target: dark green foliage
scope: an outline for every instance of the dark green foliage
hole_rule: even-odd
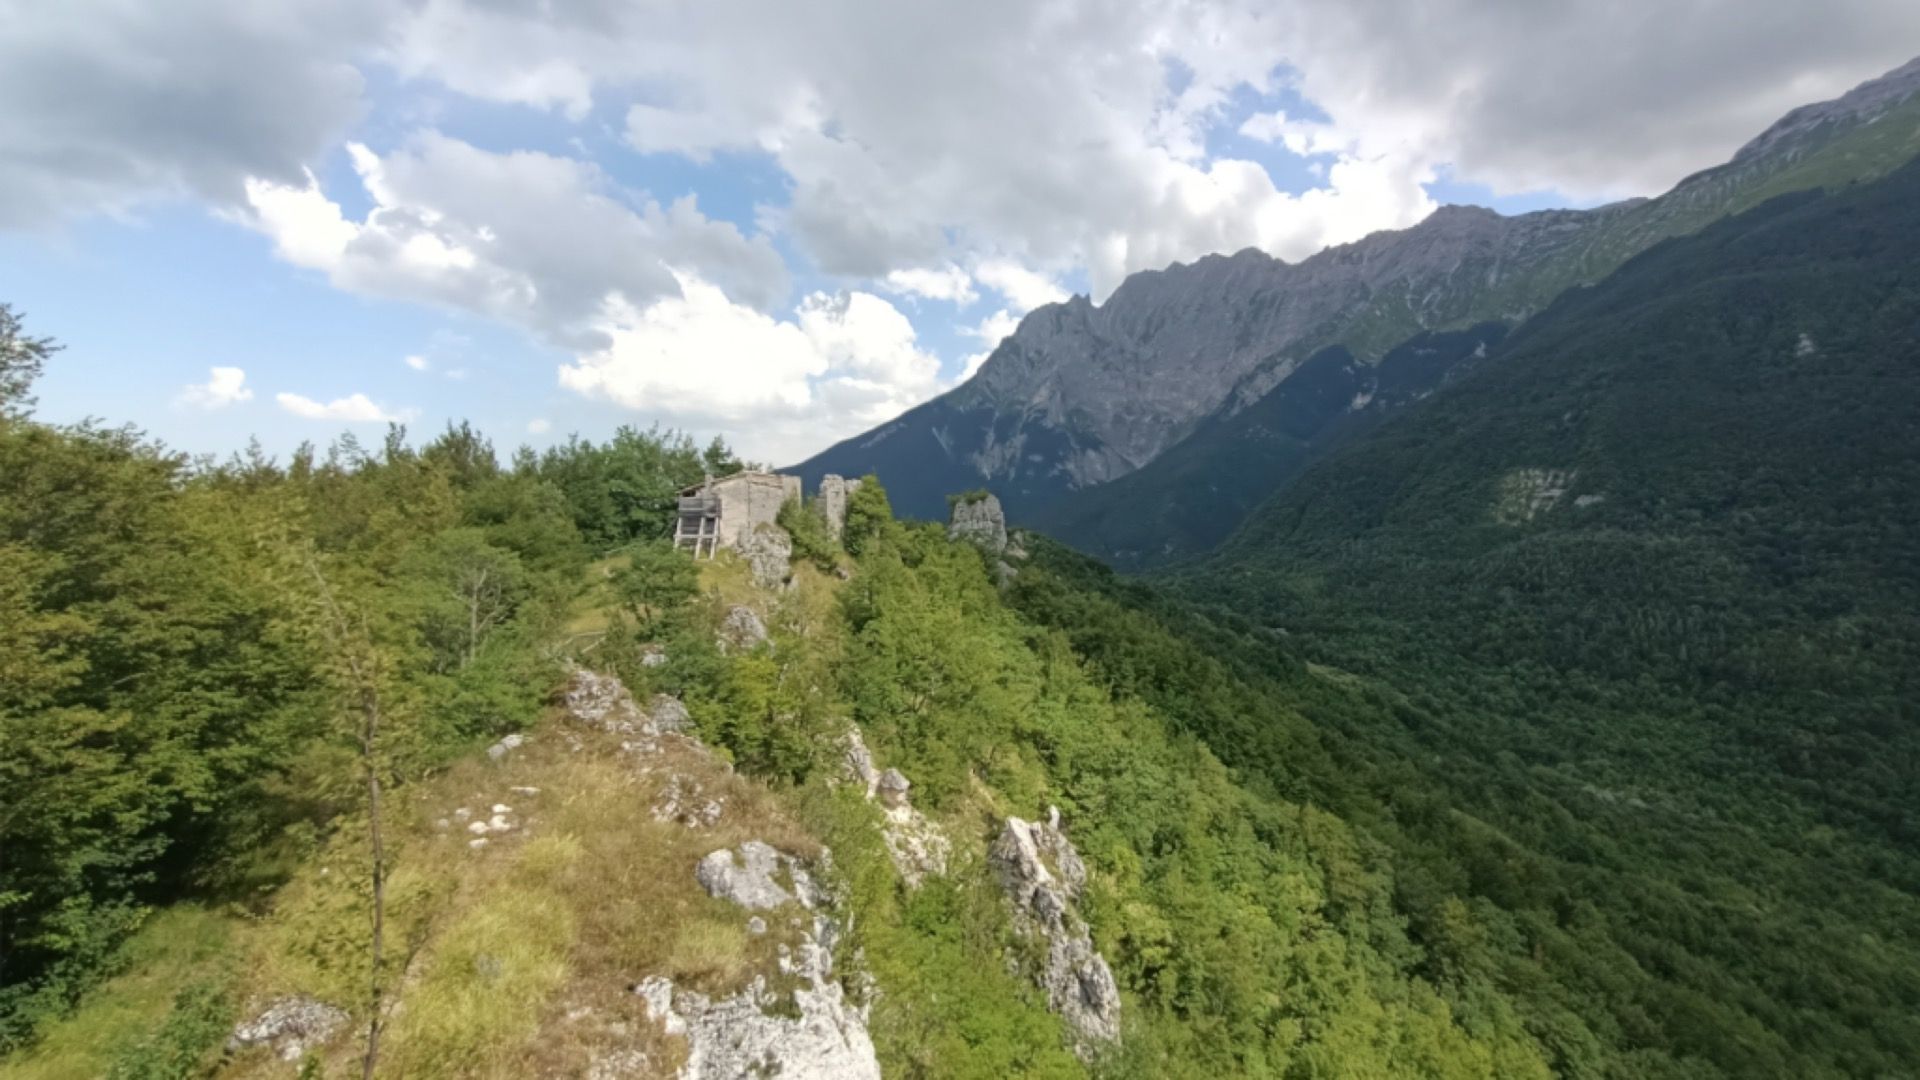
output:
[[[1168,616],[1313,718],[1342,775],[1263,749],[1260,728],[1196,728],[1228,759],[1309,789],[1392,845],[1401,868],[1396,898],[1443,989],[1483,973],[1507,990],[1563,1075],[1727,1076],[1900,1075],[1920,1053],[1920,804],[1912,797],[1920,687],[1920,293],[1912,273],[1920,238],[1920,166],[1832,196],[1792,196],[1648,252],[1599,285],[1563,296],[1465,378],[1305,475],[1260,511],[1216,557],[1175,579],[1176,588],[1229,617]],[[1114,655],[1097,630],[1080,638],[1124,672],[1152,659],[1149,646]]]
[[[623,426],[603,445],[574,436],[567,443],[548,449],[526,468],[561,491],[581,534],[596,551],[611,551],[636,541],[666,539],[672,535],[678,492],[710,475],[736,471],[738,462],[717,438],[703,453],[687,435],[656,428],[645,432]]]
[[[637,543],[626,550],[627,564],[614,572],[613,589],[624,611],[633,620],[643,635],[651,636],[670,624],[671,619],[696,593],[698,586],[698,570],[690,556],[664,541]]]
[[[1006,606],[976,548],[948,542],[940,527],[913,525],[873,544],[841,596],[846,639],[837,686],[881,759],[913,777],[915,804],[979,821],[989,840],[1002,811],[1036,818],[1056,803],[1096,877],[1083,909],[1127,996],[1128,1046],[1104,1068],[1122,1076],[1381,1076],[1544,1077],[1544,1066],[1510,1003],[1479,974],[1466,976],[1467,992],[1481,1000],[1468,1026],[1457,1004],[1417,969],[1421,958],[1393,907],[1394,876],[1383,848],[1327,812],[1240,784],[1206,748],[1180,731],[1215,710],[1262,704],[1248,722],[1283,724],[1315,752],[1307,722],[1183,645],[1039,560],[1023,567],[1013,588],[1033,599],[1033,610],[1098,638],[1131,640],[1206,703],[1189,712],[1177,691],[1164,711],[1158,692],[1104,689],[1115,668],[1083,668],[1073,636],[1023,619]],[[876,1038],[902,1060],[923,1063],[934,1046],[952,1057],[933,1072],[983,1076],[985,1068],[1040,1071],[1031,1023],[1006,1000],[1036,1000],[977,957],[1036,957],[1005,929],[1003,906],[968,892],[978,877],[927,886],[892,908],[884,903],[855,926],[859,945],[889,990],[876,1017]],[[858,837],[833,841],[861,890]],[[996,812],[978,809],[982,791],[991,790]]]

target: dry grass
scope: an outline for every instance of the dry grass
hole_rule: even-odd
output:
[[[630,988],[646,975],[666,975],[681,986],[715,995],[737,992],[757,974],[774,974],[778,946],[796,943],[800,931],[774,912],[764,936],[746,933],[747,911],[706,896],[693,877],[694,866],[709,852],[754,838],[811,858],[820,845],[776,807],[773,797],[689,740],[667,737],[656,754],[622,753],[618,738],[551,719],[502,762],[474,759],[407,791],[394,816],[394,904],[389,923],[389,948],[409,954],[393,995],[381,1075],[412,1077],[579,1075],[597,1056],[636,1049],[667,1076],[683,1051],[659,1034]],[[362,846],[349,829],[325,858],[291,887],[261,933],[251,1001],[295,990],[351,1006],[364,1000],[366,928]],[[725,807],[716,826],[697,829],[653,819],[652,807],[675,774]],[[484,816],[495,802],[510,805],[516,828],[475,851],[452,812],[461,806]],[[273,1075],[286,1067],[257,1052],[230,1064],[229,1076]],[[338,1038],[327,1054],[330,1071],[346,1070],[358,1048],[359,1031]]]

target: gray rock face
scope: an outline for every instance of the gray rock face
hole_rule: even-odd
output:
[[[793,902],[810,909],[824,901],[824,894],[814,882],[800,861],[760,841],[745,841],[735,850],[723,849],[712,852],[698,863],[695,873],[696,879],[709,895],[730,901],[750,910],[769,910]]]
[[[677,698],[664,694],[655,694],[648,706],[647,718],[653,733],[685,733],[691,726],[691,717],[685,705]]]
[[[235,1051],[256,1046],[268,1046],[285,1062],[298,1062],[309,1052],[319,1047],[350,1022],[350,1015],[344,1010],[305,996],[289,996],[274,1000],[252,1020],[238,1025],[228,1040],[228,1049]]]
[[[1048,995],[1050,1008],[1066,1021],[1077,1052],[1086,1059],[1120,1038],[1120,998],[1117,984],[1106,961],[1093,947],[1088,929],[1077,913],[1077,904],[1086,884],[1086,866],[1059,827],[1057,810],[1051,810],[1046,824],[1010,818],[989,850],[989,861],[1012,905],[1016,930],[1042,939],[1047,947],[1046,966],[1035,978]]]
[[[729,609],[721,624],[720,643],[724,650],[747,651],[767,642],[768,633],[763,621],[751,608],[737,605]]]
[[[1769,193],[1771,180],[1847,133],[1908,107],[1920,93],[1920,64],[1911,63],[1836,100],[1793,111],[1723,165],[1688,177],[1666,195],[1584,210],[1551,210],[1508,217],[1483,208],[1448,205],[1408,229],[1378,233],[1291,264],[1252,249],[1133,274],[1098,306],[1084,295],[1031,311],[965,385],[887,424],[848,440],[800,466],[800,471],[878,472],[897,511],[931,519],[945,494],[982,483],[993,485],[1022,518],[1032,507],[1069,492],[1117,479],[1149,463],[1212,417],[1232,415],[1286,380],[1315,350],[1340,343],[1366,364],[1420,331],[1523,320],[1572,285],[1594,281],[1666,237],[1688,233]],[[1838,175],[1877,175],[1912,156],[1911,144],[1880,152],[1882,160],[1836,162]]]
[[[649,754],[658,750],[663,739],[671,737],[698,744],[690,734],[691,718],[682,702],[667,695],[655,695],[644,712],[638,707],[622,682],[616,677],[578,668],[570,677],[561,699],[570,722],[621,736],[623,749]]]
[[[909,888],[918,887],[929,874],[945,874],[952,844],[939,827],[910,804],[911,782],[897,769],[879,770],[857,727],[850,725],[844,743],[844,769],[848,778],[861,785],[868,800],[878,800],[883,813],[882,836],[891,860]]]
[[[862,785],[867,798],[872,800],[877,789],[880,774],[872,754],[865,744],[859,728],[850,724],[843,743],[843,761],[845,771],[849,778]]]
[[[754,529],[743,548],[743,554],[749,564],[753,581],[757,587],[770,590],[784,588],[791,576],[792,541],[784,529],[771,525],[762,525]]]
[[[977,498],[963,499],[955,503],[951,510],[948,531],[949,539],[968,541],[997,556],[1007,551],[1008,541],[1005,515],[998,498],[990,493]]]
[[[648,977],[635,987],[650,1016],[669,1035],[687,1039],[688,1057],[680,1072],[681,1080],[733,1080],[745,1077],[779,1077],[785,1080],[879,1080],[881,1075],[863,1011],[849,1003],[833,969],[832,951],[839,926],[819,908],[826,900],[796,860],[759,841],[747,841],[736,850],[715,851],[700,863],[695,876],[711,895],[734,901],[751,910],[765,910],[795,903],[814,912],[798,946],[780,946],[779,972],[796,984],[790,996],[772,991],[765,977],[757,977],[743,993],[722,999],[679,988],[663,976]],[[778,880],[784,875],[792,885],[790,890]]]
[[[627,689],[617,678],[584,669],[578,669],[572,673],[562,695],[563,704],[572,722],[618,734],[639,734],[648,719],[640,712]]]

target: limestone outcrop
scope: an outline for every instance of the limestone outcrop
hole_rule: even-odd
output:
[[[891,860],[908,887],[917,887],[930,874],[945,874],[952,846],[943,831],[910,803],[911,782],[897,768],[879,770],[857,727],[850,725],[843,744],[844,771],[847,778],[863,786],[868,801],[878,801],[883,813],[882,829],[883,839]]]
[[[948,530],[949,539],[974,543],[992,556],[1002,556],[1009,546],[1005,515],[999,499],[989,492],[971,496],[963,496],[952,505]]]
[[[879,1080],[880,1071],[863,1010],[849,1002],[833,970],[832,948],[840,928],[825,910],[827,898],[798,859],[759,841],[748,841],[733,849],[716,850],[700,862],[695,877],[709,894],[757,912],[793,911],[793,924],[804,926],[797,945],[779,945],[779,975],[790,990],[778,990],[760,975],[740,994],[718,999],[675,986],[670,979],[653,975],[633,987],[665,1034],[685,1038],[688,1049],[680,1080],[733,1080],[740,1077],[777,1076],[785,1080]],[[767,920],[755,915],[761,933],[766,932]]]
[[[809,910],[824,902],[825,896],[799,860],[757,840],[743,842],[737,849],[723,849],[712,852],[699,863],[695,872],[696,879],[709,895],[730,901],[749,910],[769,910],[795,903]]]
[[[345,1010],[303,995],[276,998],[251,1020],[236,1026],[228,1041],[227,1050],[236,1051],[257,1046],[269,1047],[282,1061],[291,1063],[299,1061],[349,1024],[351,1018]]]
[[[1067,1023],[1076,1052],[1086,1059],[1120,1038],[1120,997],[1116,981],[1107,962],[1093,946],[1088,928],[1076,908],[1088,878],[1085,864],[1060,827],[1057,809],[1050,808],[1045,824],[1010,817],[989,851],[988,860],[1012,904],[1016,931],[1041,940],[1046,946],[1045,968],[1035,974],[1037,983],[1048,993],[1049,1007]]]
[[[753,529],[742,549],[742,553],[748,563],[754,584],[761,589],[773,590],[784,588],[791,577],[792,545],[790,535],[779,526],[762,524]]]
[[[737,605],[729,609],[721,624],[719,642],[723,650],[738,651],[748,651],[768,641],[768,634],[765,624],[757,613],[747,606]]]

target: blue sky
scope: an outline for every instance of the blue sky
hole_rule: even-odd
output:
[[[1288,17],[1240,4],[986,2],[964,10],[840,0],[807,11],[747,2],[668,9],[604,0],[514,8],[459,0],[348,0],[324,10],[290,1],[195,0],[163,13],[103,0],[17,11],[0,50],[0,94],[29,105],[0,121],[0,297],[67,346],[38,387],[43,419],[130,422],[188,452],[228,452],[255,435],[273,452],[402,419],[418,433],[467,417],[506,447],[653,423],[727,434],[751,456],[790,462],[955,385],[1030,308],[1077,291],[1102,299],[1126,273],[1251,245],[1292,260],[1381,228],[1407,227],[1444,202],[1474,202],[1510,213],[1650,193],[1725,155],[1791,105],[1832,95],[1920,50],[1920,19],[1903,5],[1857,1],[1860,33],[1784,12],[1760,31],[1729,30],[1707,4],[1662,5],[1663,40],[1621,40],[1638,23],[1597,17],[1516,60],[1500,4],[1450,0],[1447,25],[1376,18],[1312,0]]]

